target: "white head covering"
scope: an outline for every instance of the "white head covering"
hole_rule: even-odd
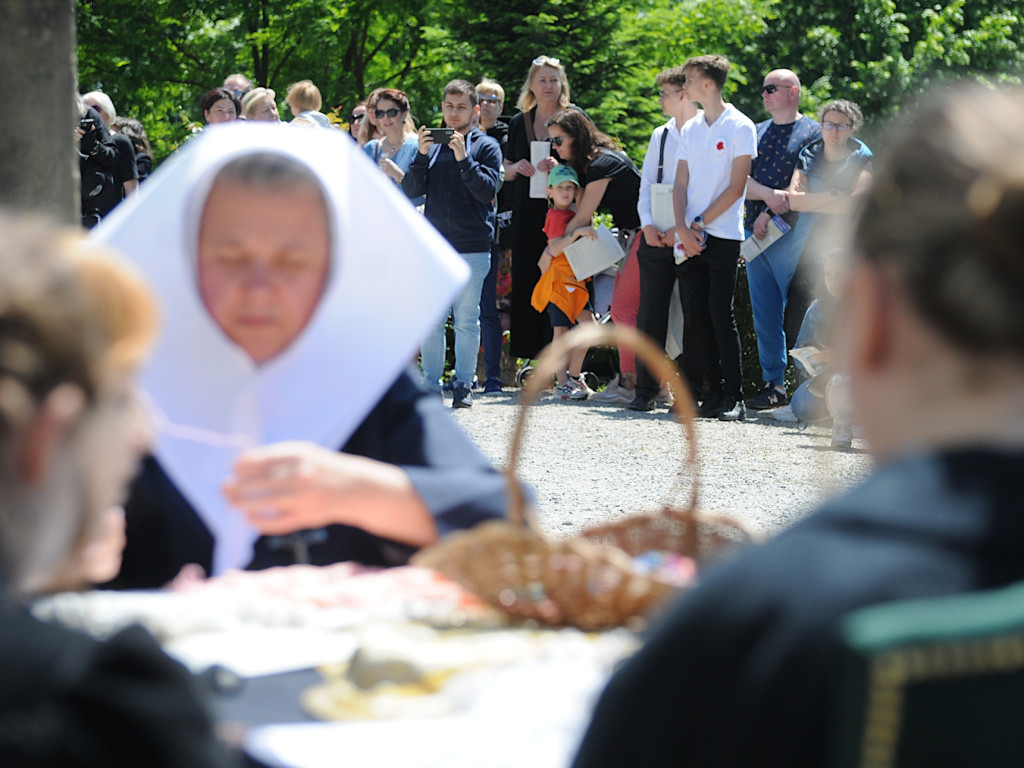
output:
[[[331,131],[295,131],[284,125],[244,123],[213,126],[166,161],[140,189],[142,193],[118,206],[90,235],[127,255],[145,273],[161,304],[163,332],[139,382],[151,402],[158,432],[153,454],[214,535],[214,573],[248,564],[257,532],[226,504],[220,488],[241,448],[286,440],[308,441],[333,450],[343,445],[417,352],[423,332],[439,320],[468,278],[468,266],[347,136]],[[227,163],[243,155],[270,151],[292,158],[311,169],[325,190],[332,241],[330,274],[317,310],[295,341],[274,359],[259,367],[219,329],[201,301],[196,271],[199,219],[216,174]]]

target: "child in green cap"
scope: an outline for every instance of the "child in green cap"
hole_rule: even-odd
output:
[[[575,215],[574,207],[581,187],[575,170],[566,165],[557,165],[549,171],[547,192],[549,206],[543,230],[548,238],[548,244],[538,262],[542,275],[535,287],[531,300],[532,306],[541,313],[547,307],[555,341],[580,320],[592,322],[594,318],[590,306],[589,293],[585,282],[577,279],[564,253],[564,248],[584,236],[594,237],[592,227],[583,227],[566,236],[565,228]],[[556,392],[564,399],[585,400],[593,393],[580,376],[586,349],[572,353],[569,362],[569,371],[557,373]]]

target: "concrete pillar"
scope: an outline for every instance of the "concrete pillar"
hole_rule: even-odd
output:
[[[40,212],[67,225],[80,223],[78,157],[73,131],[78,118],[74,99],[76,85],[76,56],[74,0],[0,0],[0,91],[6,114],[0,122],[0,205],[10,209]]]

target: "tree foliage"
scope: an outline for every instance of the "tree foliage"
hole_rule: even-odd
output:
[[[281,93],[292,82],[309,77],[322,89],[327,109],[337,108],[341,115],[376,86],[399,86],[409,94],[417,121],[435,123],[442,84],[454,77],[493,77],[506,87],[506,112],[510,115],[531,60],[540,53],[560,58],[567,70],[575,100],[638,161],[650,132],[661,119],[653,94],[655,73],[699,53],[722,53],[734,63],[726,96],[755,119],[763,118],[758,86],[765,71],[782,66],[797,70],[805,84],[805,109],[812,110],[831,97],[856,99],[870,120],[889,116],[935,81],[965,76],[1013,80],[1024,66],[1024,24],[1018,0],[810,0],[795,3],[779,0],[496,0],[456,3],[450,0],[191,0],[77,0],[80,90],[104,89],[121,112],[141,119],[160,159],[174,149],[199,119],[198,97],[236,70]]]

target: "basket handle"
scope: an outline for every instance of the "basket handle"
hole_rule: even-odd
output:
[[[631,349],[659,381],[667,381],[674,398],[673,411],[682,428],[687,446],[683,459],[683,467],[692,467],[693,476],[688,512],[696,510],[699,487],[699,480],[694,423],[695,413],[691,394],[676,367],[649,337],[632,327],[590,323],[576,327],[546,347],[538,358],[533,372],[523,388],[519,412],[511,444],[507,473],[510,503],[508,516],[511,522],[520,525],[528,525],[530,521],[522,488],[515,478],[523,439],[528,408],[536,399],[538,394],[557,372],[572,351],[597,346],[616,346]]]

